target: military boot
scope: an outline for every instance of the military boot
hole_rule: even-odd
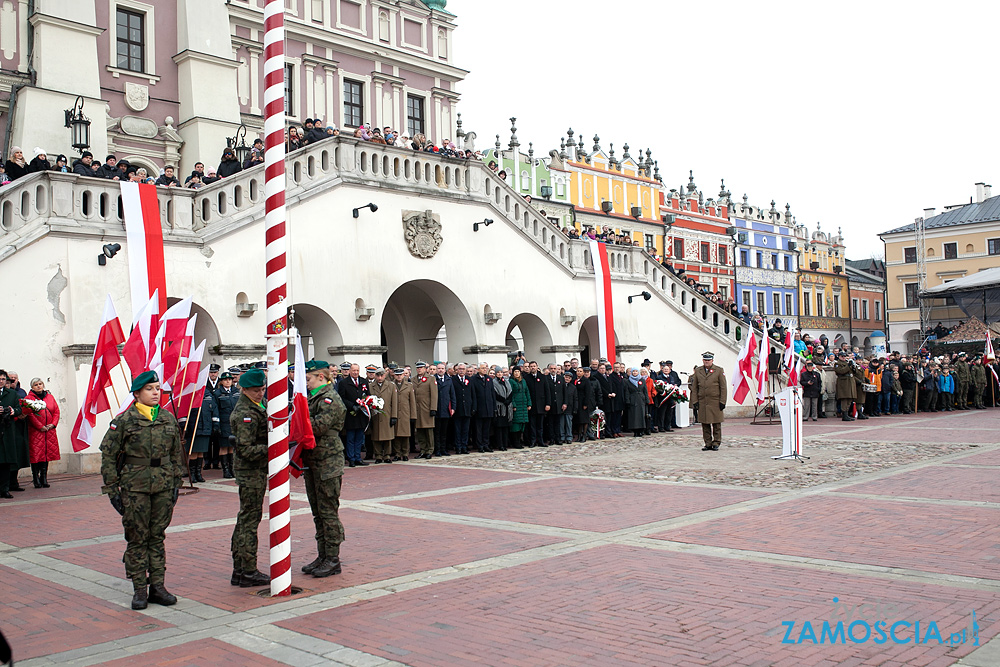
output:
[[[320,551],[316,559],[306,565],[302,566],[301,571],[307,574],[312,574],[322,563],[326,559],[325,552]]]
[[[131,604],[131,608],[134,610],[142,610],[147,608],[148,604],[148,595],[146,585],[135,586],[134,593]]]
[[[234,478],[233,468],[232,460],[233,454],[230,453],[222,456],[222,461],[223,479],[230,479]]]
[[[313,570],[312,575],[317,578],[322,578],[342,573],[341,563],[339,557],[333,557],[325,560],[317,567]]]
[[[267,574],[262,573],[255,569],[253,572],[243,572],[240,579],[239,586],[244,588],[268,585],[270,582],[270,578]]]
[[[155,583],[150,585],[148,595],[148,602],[165,606],[170,606],[176,604],[177,600],[176,596],[172,595],[167,591],[162,583]]]

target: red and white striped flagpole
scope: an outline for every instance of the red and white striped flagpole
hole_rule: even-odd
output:
[[[268,434],[269,526],[271,596],[283,596],[291,594],[290,520],[288,434],[287,354],[286,265],[287,248],[285,223],[284,68],[284,0],[266,0],[264,21],[265,179],[266,292],[268,395],[267,411],[271,427]]]

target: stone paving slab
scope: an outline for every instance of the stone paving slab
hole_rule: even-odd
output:
[[[251,652],[214,639],[205,639],[144,653],[139,657],[129,657],[102,663],[107,667],[134,667],[138,664],[151,667],[219,667],[219,665],[238,665],[246,667],[275,667],[287,664]]]
[[[434,467],[415,465],[404,463],[370,465],[366,467],[345,471],[342,496],[342,500],[358,500],[374,498],[380,498],[466,486],[525,478],[525,475],[486,470],[456,469],[445,470]],[[448,460],[462,458],[453,456],[443,459]]]
[[[293,585],[304,588],[307,595],[355,586],[431,569],[454,565],[560,542],[561,538],[525,534],[345,509],[340,513],[348,537],[342,548],[343,574],[321,579],[300,573],[300,567],[315,558],[314,525],[310,514],[292,517]],[[235,612],[259,608],[282,600],[254,595],[255,589],[242,589],[228,584],[232,568],[230,544],[232,526],[222,526],[169,534],[167,541],[167,578],[172,593],[218,608]],[[125,542],[118,541],[47,552],[48,556],[95,569],[108,575],[125,577],[121,560]],[[266,572],[268,547],[267,523],[262,521],[259,531],[258,564]]]
[[[650,538],[812,558],[900,568],[994,580],[1000,580],[1000,509],[913,502],[909,503],[853,498],[831,494],[803,498],[673,530],[652,534]]]
[[[430,511],[590,531],[607,532],[761,497],[765,492],[745,490],[713,489],[592,479],[564,479],[542,480],[514,488],[479,490],[405,501],[393,501],[388,504]]]
[[[15,661],[19,661],[51,653],[55,644],[62,652],[106,641],[120,639],[171,627],[168,623],[57,584],[0,565],[0,626],[13,648]]]
[[[874,481],[842,487],[838,491],[850,493],[913,497],[948,500],[958,500],[1000,503],[1000,474],[997,470],[989,468],[969,468],[939,465],[927,467],[890,476]]]
[[[958,458],[948,462],[949,463],[959,465],[973,465],[1000,466],[1000,450],[993,450],[995,451],[983,452],[965,457]],[[998,441],[1000,441],[1000,435],[998,435]]]
[[[941,633],[961,630],[969,624],[972,610],[992,621],[978,623],[981,644],[1000,632],[1000,594],[779,566],[621,546],[602,546],[586,551],[474,576],[471,580],[448,582],[313,614],[276,625],[418,667],[483,664],[495,666],[662,665],[828,665],[868,664],[949,665],[976,648],[968,644],[951,647],[939,644],[902,645],[865,642],[783,644],[787,622],[794,622],[792,638],[799,639],[803,620],[814,625],[818,641],[823,620],[844,621],[858,604],[876,605],[875,611],[865,610],[872,624],[884,619],[937,624]],[[863,627],[857,626],[854,637],[863,637]],[[845,606],[834,608],[834,597]]]

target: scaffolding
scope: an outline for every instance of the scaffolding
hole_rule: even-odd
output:
[[[923,292],[927,287],[926,258],[926,233],[925,218],[921,216],[915,219],[916,256],[917,268],[918,294]],[[931,300],[918,298],[919,312],[919,332],[917,340],[921,341],[917,349],[911,352],[916,352],[926,344],[927,336],[931,311]]]

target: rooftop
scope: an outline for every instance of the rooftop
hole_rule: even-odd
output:
[[[941,228],[983,222],[1000,221],[1000,195],[983,200],[981,203],[973,203],[953,209],[926,219],[925,224],[926,229]],[[915,223],[882,232],[881,235],[909,232],[914,231]]]

